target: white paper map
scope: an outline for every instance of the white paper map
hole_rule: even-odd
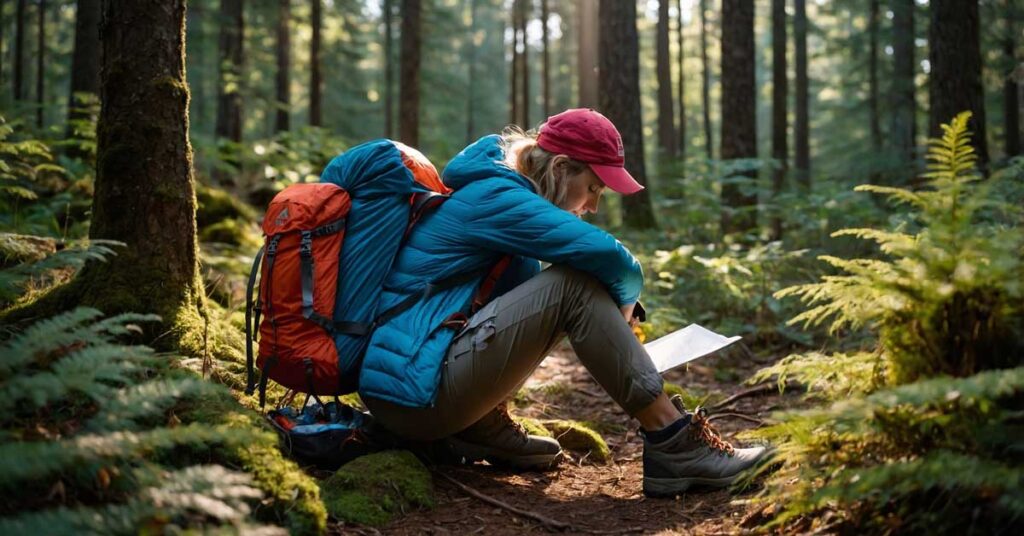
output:
[[[652,359],[659,373],[665,372],[688,362],[713,353],[730,345],[740,340],[741,336],[726,337],[696,324],[691,324],[683,328],[644,345],[645,348]]]

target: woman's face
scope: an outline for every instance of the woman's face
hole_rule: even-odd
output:
[[[570,212],[579,217],[588,213],[597,213],[600,200],[606,187],[588,165],[579,173],[567,177],[568,185],[566,198],[560,208]]]

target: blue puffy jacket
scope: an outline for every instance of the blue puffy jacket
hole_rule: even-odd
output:
[[[538,195],[529,180],[499,163],[505,160],[498,135],[482,138],[459,153],[443,171],[443,181],[454,191],[450,198],[415,227],[386,278],[378,311],[385,311],[411,294],[422,290],[427,283],[457,274],[476,272],[481,276],[473,281],[447,289],[416,303],[413,307],[377,328],[369,343],[360,372],[360,394],[412,407],[427,407],[434,401],[446,352],[457,332],[440,324],[456,311],[468,315],[474,293],[490,268],[505,254],[516,255],[496,288],[509,290],[540,271],[538,259],[554,264],[564,264],[591,274],[605,285],[613,299],[621,305],[637,302],[644,281],[641,267],[633,255],[613,236],[561,209]]]

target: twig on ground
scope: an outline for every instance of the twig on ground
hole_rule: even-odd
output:
[[[727,412],[725,413],[715,413],[708,417],[709,422],[719,419],[726,418],[734,418],[744,420],[759,425],[763,424],[762,420],[745,414],[733,412]]]
[[[485,494],[474,489],[450,476],[440,472],[435,471],[435,473],[455,485],[464,492],[476,498],[494,506],[501,508],[513,513],[539,522],[545,526],[558,530],[565,530],[573,528],[570,524],[564,522],[549,518],[540,514],[519,508]]]
[[[775,382],[761,385],[742,391],[731,396],[722,401],[717,403],[710,407],[711,410],[719,409],[741,399],[749,397],[763,395],[778,390],[778,386]],[[794,381],[790,381],[785,384],[785,389],[794,389],[803,386],[799,383]]]

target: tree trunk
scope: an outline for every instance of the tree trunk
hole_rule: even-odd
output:
[[[710,65],[708,60],[707,47],[707,11],[706,0],[700,0],[699,7],[700,11],[701,31],[701,55],[703,71],[702,82],[702,104],[703,124],[706,154],[709,160],[714,158],[713,153],[714,142],[713,142],[711,121],[710,116]]]
[[[216,122],[216,136],[236,142],[240,142],[242,138],[242,101],[240,91],[242,80],[242,73],[244,33],[243,0],[220,0],[220,17],[221,21],[218,47],[220,60],[219,65],[218,104]]]
[[[290,130],[290,29],[290,0],[279,0],[276,33],[277,40],[276,59],[277,63],[276,82],[276,109],[275,132]]]
[[[599,59],[598,80],[600,109],[616,126],[622,134],[626,168],[639,183],[646,184],[639,84],[639,65],[638,38],[636,26],[636,3],[617,0],[601,0],[599,24]],[[656,228],[656,222],[651,203],[650,190],[646,189],[622,199],[623,221],[626,225],[635,228]]]
[[[542,51],[542,87],[543,109],[543,115],[545,119],[551,115],[551,98],[550,75],[549,40],[548,30],[549,12],[548,0],[541,0]]]
[[[510,112],[509,123],[513,125],[518,124],[519,114],[520,116],[518,101],[519,92],[518,89],[519,79],[518,75],[519,71],[519,4],[521,0],[514,0],[512,9],[510,15],[511,19],[512,41],[512,53],[510,67],[510,77],[509,108]]]
[[[476,42],[478,0],[468,0],[469,6],[469,30],[466,45],[467,68],[468,72],[467,77],[468,84],[467,85],[466,112],[467,121],[466,125],[465,144],[468,145],[473,141],[475,130],[476,70],[475,66],[476,62],[478,44]]]
[[[400,93],[399,100],[399,138],[401,142],[414,147],[419,145],[418,131],[419,123],[421,43],[421,0],[402,0],[401,45]]]
[[[682,0],[677,0],[677,32],[678,54],[678,124],[678,149],[680,158],[685,160],[686,152],[686,131],[687,131],[685,107],[684,46],[683,33],[683,5]]]
[[[74,43],[73,47],[70,88],[68,104],[68,120],[69,124],[67,134],[69,138],[73,136],[72,122],[88,118],[88,114],[80,105],[75,94],[91,94],[98,97],[99,91],[100,43],[99,38],[100,0],[78,0],[76,10]]]
[[[13,76],[12,78],[13,88],[12,92],[14,101],[19,101],[23,99],[24,95],[23,91],[24,87],[24,60],[25,56],[24,49],[24,31],[26,12],[26,6],[27,0],[18,0],[16,11],[14,57]]]
[[[913,179],[916,141],[915,54],[915,27],[914,20],[915,0],[892,0],[890,6],[893,13],[892,33],[894,73],[891,86],[891,111],[889,133],[892,146],[904,163],[907,171],[905,183]]]
[[[578,5],[579,19],[579,25],[577,60],[578,82],[578,107],[593,108],[599,107],[598,90],[598,43],[599,9],[598,0],[580,0]]]
[[[807,27],[806,4],[805,0],[794,0],[795,10],[794,16],[795,66],[795,128],[794,132],[795,142],[795,177],[799,185],[806,191],[811,191],[809,132],[809,91],[807,45]]]
[[[1006,0],[1003,7],[1006,27],[1002,45],[1007,67],[1006,72],[1003,73],[1004,125],[1005,156],[1011,157],[1021,154],[1020,141],[1020,128],[1018,98],[1018,84],[1014,72],[1018,66],[1015,54],[1016,44],[1015,40],[1016,20],[1017,13],[1016,8],[1010,1]]]
[[[393,135],[394,122],[393,101],[393,54],[392,50],[393,46],[393,9],[392,0],[383,0],[383,21],[385,29],[384,47],[384,136],[391,139]]]
[[[39,0],[37,15],[38,26],[37,27],[37,66],[36,89],[36,122],[37,128],[42,129],[44,125],[44,115],[45,69],[46,43],[45,21],[46,9],[46,0]]]
[[[773,239],[778,240],[782,238],[783,229],[781,214],[781,208],[778,204],[778,196],[784,191],[785,179],[788,168],[788,104],[787,37],[787,18],[785,8],[785,0],[772,0],[771,9],[772,39],[772,156],[778,165],[773,172],[772,188],[773,212],[771,223]]]
[[[930,136],[936,137],[941,135],[940,125],[949,122],[958,113],[969,110],[973,114],[968,124],[980,169],[987,170],[988,157],[984,100],[981,78],[981,59],[979,35],[979,13],[977,0],[930,0],[931,20],[929,34],[929,62],[931,68],[929,86],[930,110],[929,116]]]
[[[722,9],[721,75],[722,85],[722,108],[720,156],[723,160],[757,158],[757,142],[755,89],[754,9],[753,0],[723,0]],[[745,194],[737,184],[723,184],[721,196],[722,202],[721,222],[723,233],[751,231],[756,225],[756,195]],[[756,178],[756,173],[748,173],[752,178]]]
[[[519,105],[520,117],[517,122],[520,125],[525,129],[530,128],[530,102],[531,98],[529,75],[529,62],[527,32],[526,33],[530,12],[530,2],[533,0],[521,0],[519,5],[520,15],[519,21],[520,27],[520,31],[521,51],[519,55],[519,70],[520,92]]]
[[[185,79],[184,0],[103,0],[101,29],[102,59],[100,94],[102,103],[97,135],[98,159],[90,238],[119,240],[127,245],[105,263],[90,263],[79,276],[84,302],[110,314],[127,311],[160,313],[165,323],[182,324],[182,313],[194,316],[203,309],[203,289],[198,270],[195,216],[196,209],[188,119],[189,89]]]
[[[882,151],[882,138],[879,113],[878,64],[879,18],[879,0],[870,0],[868,24],[869,43],[869,124],[872,148],[876,155]]]
[[[322,110],[321,39],[322,15],[322,0],[311,0],[311,16],[312,36],[310,50],[310,91],[309,122],[310,126],[322,126]]]
[[[658,112],[658,150],[667,157],[674,157],[676,153],[676,145],[674,123],[675,115],[672,94],[671,61],[669,46],[669,0],[658,0],[658,15],[656,31],[656,72],[658,88],[657,92]]]

